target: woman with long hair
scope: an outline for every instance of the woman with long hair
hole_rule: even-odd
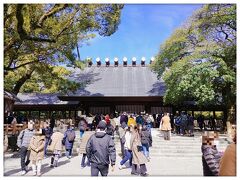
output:
[[[131,138],[131,148],[133,157],[132,162],[132,170],[131,174],[134,175],[138,175],[145,176],[149,175],[147,173],[146,165],[147,159],[144,155],[143,152],[143,147],[142,147],[140,135],[137,126],[131,126],[132,135]],[[137,170],[139,165],[140,173]]]

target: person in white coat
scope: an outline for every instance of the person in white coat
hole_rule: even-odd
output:
[[[131,128],[133,127],[128,127],[124,136],[125,141],[124,146],[124,156],[120,163],[119,168],[120,170],[123,169],[123,165],[128,161],[129,161],[130,168],[132,165],[132,154],[131,145],[131,141],[132,131],[131,133],[130,128]]]

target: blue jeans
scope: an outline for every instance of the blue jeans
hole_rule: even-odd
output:
[[[84,153],[82,157],[82,159],[81,166],[84,167],[87,165],[88,166],[90,166],[90,163],[87,157],[87,163],[85,163],[85,158],[86,160],[87,155]]]
[[[49,143],[50,139],[51,138],[45,138],[44,152],[44,156],[47,156],[47,147]]]
[[[80,137],[81,139],[84,133],[84,130],[80,130]]]
[[[132,164],[132,151],[130,150],[125,149],[124,158],[121,160],[120,165],[123,165],[124,164],[129,160],[130,167]]]
[[[152,124],[150,123],[148,123],[147,126],[147,130],[151,133]]]
[[[149,156],[149,145],[147,144],[142,144],[143,150],[143,154],[146,155],[144,156],[148,158]]]
[[[72,149],[66,149],[66,155],[69,159],[69,156],[73,155],[72,154]]]

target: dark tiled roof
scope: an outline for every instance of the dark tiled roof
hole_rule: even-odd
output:
[[[14,94],[8,91],[4,90],[4,98],[9,99],[15,101],[20,101],[20,99]]]
[[[74,93],[68,93],[68,96],[120,96],[140,96],[142,97],[147,96],[163,96],[165,92],[165,85],[162,79],[157,80],[157,74],[151,71],[150,67],[146,66],[144,67],[138,66],[134,67],[130,66],[126,67],[121,66],[115,67],[113,66],[107,67],[103,65],[100,67],[95,66],[87,67],[83,70],[71,68],[67,69],[73,71],[69,78],[74,81],[79,82],[85,85]],[[74,101],[68,102],[59,100],[57,96],[61,94],[56,93],[54,94],[32,93],[19,93],[17,97],[23,102],[14,103],[17,104],[66,104],[71,103],[75,104],[78,102]]]
[[[87,67],[82,71],[78,69],[69,68],[69,70],[72,70],[73,72],[70,78],[72,80],[86,84],[81,88],[76,92],[68,95],[83,96],[163,96],[165,92],[165,85],[162,79],[157,80],[157,74],[151,71],[150,67],[147,66],[143,67],[139,66],[135,67],[130,66],[126,67],[121,66],[115,67],[113,66],[107,67],[103,65],[100,67],[95,66]]]
[[[22,102],[15,102],[15,105],[24,105],[22,104],[29,105],[27,104],[36,105],[45,105],[54,104],[58,105],[65,104],[76,104],[79,102],[73,101],[69,102],[67,101],[63,101],[59,100],[57,96],[60,94],[54,94],[48,93],[50,94],[44,93],[18,93],[17,97],[22,100],[20,101]]]

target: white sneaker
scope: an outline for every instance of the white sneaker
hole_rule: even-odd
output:
[[[120,165],[117,167],[121,170],[124,168],[122,167],[124,166]]]
[[[21,173],[21,175],[25,175],[27,173],[26,170],[22,170]]]

